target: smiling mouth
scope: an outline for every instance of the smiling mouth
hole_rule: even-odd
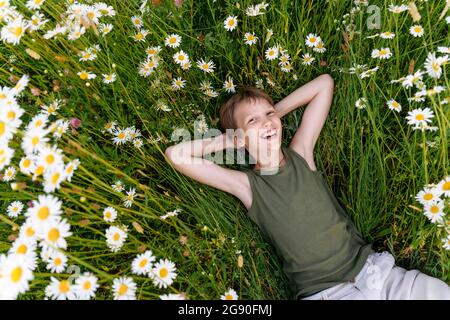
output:
[[[273,129],[269,131],[262,135],[261,138],[265,139],[270,140],[273,138],[277,137],[277,133],[276,129]]]

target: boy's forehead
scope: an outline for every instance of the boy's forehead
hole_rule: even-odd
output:
[[[265,109],[272,106],[271,105],[271,104],[265,100],[261,99],[260,99],[253,101],[253,100],[242,102],[237,105],[236,112],[239,117],[239,118],[243,118],[247,116],[255,113],[259,111],[259,109]]]

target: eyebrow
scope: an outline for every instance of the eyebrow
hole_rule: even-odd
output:
[[[252,114],[248,115],[245,119],[244,124],[246,124],[250,119],[251,121],[252,117],[256,114]],[[271,105],[266,109],[272,111],[276,111],[274,106],[271,106]]]

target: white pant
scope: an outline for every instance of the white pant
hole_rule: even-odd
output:
[[[395,266],[395,258],[387,251],[380,253],[374,253],[370,254],[363,268],[353,281],[344,282],[305,298],[302,300],[423,300],[450,300],[450,287],[444,282],[438,279],[424,274],[417,270],[407,270],[401,267]]]

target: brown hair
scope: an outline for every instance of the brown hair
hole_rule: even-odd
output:
[[[244,86],[238,93],[234,95],[220,107],[220,124],[224,130],[229,129],[237,129],[237,125],[234,116],[234,111],[236,107],[239,103],[244,102],[250,101],[255,102],[260,99],[266,100],[268,102],[273,106],[274,104],[272,98],[264,92],[264,91],[254,87]]]

